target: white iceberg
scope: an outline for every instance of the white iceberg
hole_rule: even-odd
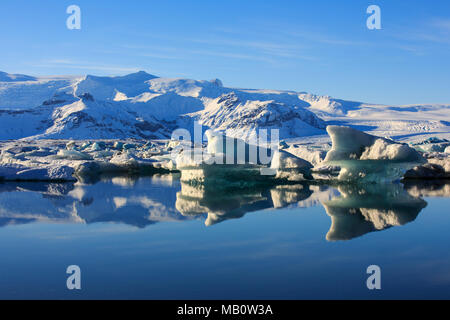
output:
[[[197,148],[186,150],[177,155],[176,161],[177,169],[181,171],[181,181],[196,184],[209,184],[216,185],[217,188],[224,186],[228,187],[247,186],[257,183],[266,182],[276,179],[295,181],[307,179],[311,179],[310,170],[313,166],[308,162],[297,157],[283,150],[278,150],[265,145],[251,144],[239,139],[226,136],[216,132],[207,131],[208,144],[207,149]]]
[[[337,180],[352,182],[360,181],[365,182],[391,182],[401,179],[406,171],[426,162],[419,152],[405,144],[398,143],[389,139],[373,136],[349,127],[333,126],[328,126],[327,129],[332,141],[332,148],[327,154],[324,164],[342,167]]]
[[[56,157],[60,159],[73,160],[92,160],[92,157],[89,155],[85,153],[78,151],[71,149],[73,150],[60,149],[62,150],[59,150],[56,156]]]

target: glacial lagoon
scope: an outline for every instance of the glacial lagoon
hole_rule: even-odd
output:
[[[76,299],[381,299],[450,298],[450,183],[443,181],[410,181],[404,184],[370,185],[328,185],[302,184],[275,185],[233,190],[204,189],[182,183],[176,175],[159,175],[148,177],[115,176],[73,183],[0,183],[0,299]],[[77,264],[81,270],[81,290],[68,290],[66,268]],[[366,283],[370,264],[381,267],[381,290],[368,290]]]

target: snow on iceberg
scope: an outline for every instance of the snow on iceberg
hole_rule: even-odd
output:
[[[426,162],[419,152],[405,144],[398,143],[389,139],[373,136],[349,127],[335,126],[328,126],[327,129],[332,141],[332,148],[327,154],[325,158],[324,163],[328,165],[333,165],[341,167],[338,180],[343,181],[354,182],[358,181],[365,182],[391,182],[401,179],[406,171]]]

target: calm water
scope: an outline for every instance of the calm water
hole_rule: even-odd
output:
[[[394,298],[450,298],[450,184],[415,184],[378,187],[338,187],[296,185],[223,192],[196,189],[180,183],[175,177],[161,176],[136,179],[124,177],[106,178],[96,182],[71,184],[46,184],[40,183],[0,184],[0,298],[59,298],[213,299]],[[70,292],[66,287],[66,267],[79,264],[82,274],[82,290]],[[382,290],[368,291],[366,267],[373,264],[381,266]]]

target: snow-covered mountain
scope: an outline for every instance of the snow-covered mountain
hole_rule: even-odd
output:
[[[3,82],[13,82],[30,81],[34,81],[38,80],[34,77],[20,74],[10,74],[3,72],[0,71],[0,81]]]
[[[352,126],[391,133],[449,132],[450,106],[444,105],[391,107],[348,101],[301,92],[226,88],[219,79],[207,81],[161,78],[142,71],[124,76],[114,77],[101,77],[89,75],[82,77],[37,77],[0,73],[0,140],[22,138],[41,139],[45,138],[58,139],[122,139],[127,138],[152,139],[169,137],[174,129],[189,127],[195,120],[212,129],[227,130],[229,135],[247,137],[257,129],[280,129],[280,138],[289,138],[325,134],[326,122],[348,124]]]

